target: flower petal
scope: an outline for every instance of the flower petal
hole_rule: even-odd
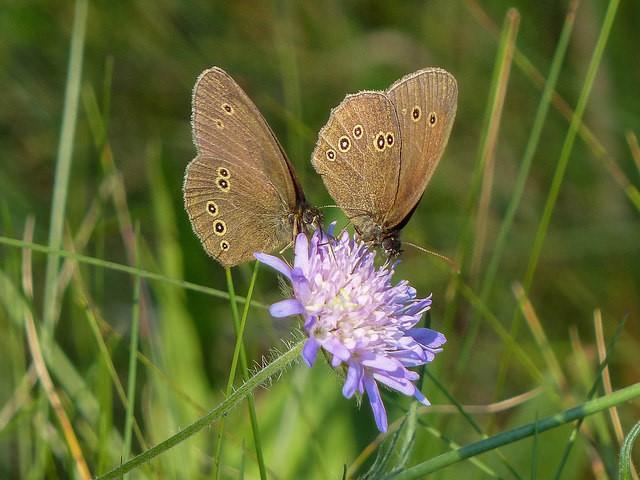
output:
[[[304,233],[299,233],[296,238],[294,250],[295,256],[294,266],[301,269],[303,271],[307,271],[309,264],[309,243],[307,237]]]
[[[418,400],[417,401],[426,406],[430,406],[431,404],[422,393],[418,388],[416,388],[414,393],[414,397]]]
[[[377,370],[382,370],[392,372],[397,370],[403,366],[395,359],[384,355],[374,354],[362,360],[362,365],[373,368]]]
[[[263,253],[257,252],[253,255],[258,261],[269,266],[273,268],[285,276],[289,279],[291,279],[291,267],[285,262],[281,259],[277,257]]]
[[[305,276],[301,268],[296,266],[292,269],[291,274],[291,280],[296,297],[303,301],[309,298],[312,293],[309,286],[309,282]]]
[[[406,332],[407,335],[414,338],[418,342],[425,347],[433,349],[439,348],[446,343],[446,337],[441,333],[437,331],[427,328],[412,328]]]
[[[379,392],[376,382],[370,377],[364,375],[363,380],[372,409],[377,427],[382,432],[386,432],[388,427],[386,411]]]
[[[401,377],[396,377],[377,372],[372,375],[376,380],[384,384],[390,388],[406,395],[413,395],[416,389],[414,385],[410,381],[405,378]]]
[[[359,386],[362,380],[363,369],[361,365],[354,362],[349,364],[345,381],[342,391],[343,395],[347,398],[351,398],[358,389],[359,391]]]
[[[299,314],[303,314],[305,310],[304,306],[296,299],[287,299],[275,303],[270,306],[268,310],[273,317],[280,318]]]
[[[311,367],[315,361],[320,345],[315,339],[310,338],[305,342],[302,353],[302,356],[306,364]]]
[[[350,359],[351,354],[349,350],[337,339],[333,338],[329,338],[329,339],[323,342],[322,343],[323,348],[334,355],[341,361],[346,361]]]

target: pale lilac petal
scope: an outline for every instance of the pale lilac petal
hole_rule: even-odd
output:
[[[306,364],[310,367],[314,364],[320,345],[314,338],[308,338],[303,347],[302,356]]]
[[[269,309],[270,314],[274,317],[279,318],[295,315],[302,314],[305,312],[305,308],[298,300],[294,299],[287,299],[275,303],[270,306]]]
[[[331,364],[332,368],[336,368],[340,366],[343,362],[343,360],[339,357],[335,355],[332,355],[331,362]]]
[[[308,299],[311,295],[311,292],[308,279],[305,276],[303,272],[299,267],[292,268],[290,280],[291,279],[293,288],[297,298],[303,301]]]
[[[354,362],[355,363],[350,364],[347,373],[344,385],[342,391],[343,395],[347,398],[351,398],[358,389],[360,384],[362,380],[363,369],[360,365]]]
[[[446,339],[443,334],[434,330],[427,328],[414,328],[407,331],[407,335],[413,338],[422,345],[430,348],[435,349],[440,347],[446,343]]]
[[[369,358],[363,359],[362,364],[365,366],[381,370],[392,372],[402,368],[402,364],[392,357],[376,354]]]
[[[338,340],[334,338],[331,338],[322,342],[323,348],[337,357],[342,361],[346,361],[350,358],[351,354],[349,350]]]
[[[372,379],[364,375],[363,380],[372,409],[377,427],[382,432],[386,432],[388,428],[386,411],[379,392],[376,382]]]
[[[420,378],[419,377],[418,373],[415,372],[410,370],[404,369],[404,373],[403,374],[406,379],[412,382],[415,381],[416,381]]]
[[[309,332],[314,325],[315,325],[317,321],[317,317],[310,315],[312,316],[307,316],[304,326],[305,331]]]
[[[377,372],[373,374],[374,379],[384,384],[390,388],[406,395],[413,395],[415,390],[415,386],[411,382],[404,378],[400,377],[395,377]]]
[[[291,279],[291,267],[288,265],[281,259],[277,257],[270,255],[258,252],[253,255],[258,261],[269,266],[273,268],[289,279]]]
[[[418,388],[415,388],[414,397],[422,404],[426,406],[430,406],[431,404],[422,393]]]
[[[309,263],[309,243],[307,238],[304,233],[300,233],[296,238],[295,243],[295,259],[294,266],[301,269],[302,271],[306,271],[308,267]]]

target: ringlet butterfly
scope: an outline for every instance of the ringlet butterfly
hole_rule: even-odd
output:
[[[321,221],[321,213],[308,205],[292,166],[273,132],[255,105],[233,79],[222,69],[214,66],[200,74],[194,87],[192,101],[192,134],[198,155],[187,165],[183,188],[185,207],[194,230],[207,252],[224,266],[234,266],[253,259],[254,252],[271,252],[287,245],[297,233]]]
[[[414,72],[397,81],[384,91],[365,91],[347,96],[330,114],[328,122],[320,131],[312,159],[313,166],[321,176],[331,196],[348,217],[363,240],[382,247],[389,256],[397,256],[402,249],[398,234],[412,216],[445,149],[455,117],[457,102],[457,84],[453,75],[443,69],[431,67]]]

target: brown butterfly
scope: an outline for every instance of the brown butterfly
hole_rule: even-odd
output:
[[[297,233],[320,221],[321,213],[308,205],[292,166],[273,132],[255,105],[233,79],[222,69],[214,67],[204,71],[198,78],[193,91],[192,108],[192,127],[197,156],[187,165],[183,189],[185,207],[194,230],[207,253],[225,266],[233,266],[253,259],[254,252],[271,252],[287,245]]]
[[[347,96],[340,105],[332,110],[328,122],[320,132],[312,160],[313,166],[321,176],[331,196],[349,218],[361,238],[383,248],[389,256],[397,256],[402,249],[398,234],[412,216],[445,149],[455,119],[458,92],[455,77],[441,68],[427,68],[408,75],[394,83],[386,91],[366,91]]]

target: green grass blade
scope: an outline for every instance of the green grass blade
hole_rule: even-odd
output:
[[[134,283],[131,331],[129,358],[128,378],[127,393],[127,404],[125,420],[124,439],[122,454],[122,459],[125,460],[129,458],[131,450],[131,442],[134,420],[135,396],[137,373],[137,360],[140,314],[140,302],[141,280],[139,276],[134,276]],[[136,229],[136,259],[138,264],[140,255],[139,246],[139,224]]]
[[[220,290],[170,277],[165,275],[110,261],[88,256],[65,250],[59,249],[55,249],[39,244],[24,241],[3,236],[0,236],[0,244],[3,244],[15,247],[26,248],[43,253],[54,253],[60,257],[69,258],[82,263],[133,275],[146,279],[159,281],[182,288],[206,294],[216,298],[229,299],[229,294]],[[267,309],[268,306],[259,302],[251,301],[250,303],[252,307]],[[244,304],[247,300],[241,296],[236,296],[236,301]]]
[[[77,118],[85,40],[86,22],[88,14],[88,0],[77,0],[75,6],[68,70],[62,119],[62,123],[57,155],[50,220],[48,246],[54,250],[58,250],[62,244],[64,222],[76,124]],[[58,272],[59,256],[54,253],[47,257],[43,311],[44,328],[42,333],[43,347],[46,349],[53,330],[53,324],[55,320],[56,300],[56,281]]]
[[[426,475],[432,473],[459,462],[502,446],[527,438],[537,433],[541,433],[602,411],[631,400],[640,397],[640,383],[636,383],[612,393],[587,402],[559,413],[502,433],[493,436],[487,439],[472,443],[458,449],[445,453],[412,467],[397,475],[393,476],[393,480],[406,480],[422,478]]]
[[[243,379],[246,381],[249,377],[248,366],[243,341],[244,330],[248,314],[248,307],[255,285],[259,268],[259,262],[255,262],[254,268],[247,295],[248,303],[246,301],[241,320],[238,316],[237,306],[235,300],[235,291],[231,272],[229,268],[225,269],[235,327],[236,327],[236,343],[227,385],[227,397],[232,389],[239,357]],[[259,430],[253,395],[249,394],[247,398],[249,414],[261,479],[266,480],[267,476],[262,445]],[[219,432],[215,463],[215,468],[217,471],[218,466],[222,434],[224,427],[222,426]]]
[[[85,42],[86,23],[88,12],[88,0],[76,0],[71,39],[60,136],[58,147],[50,215],[48,245],[56,251],[62,245],[67,195],[71,166],[82,71],[83,54]],[[56,254],[48,255],[45,275],[41,341],[43,353],[46,357],[52,343],[57,307],[57,280],[59,264],[59,258]],[[49,456],[49,447],[45,441],[36,442],[35,459],[30,473],[35,477],[43,476]],[[38,408],[42,418],[48,418],[48,405],[43,395],[40,399]]]

